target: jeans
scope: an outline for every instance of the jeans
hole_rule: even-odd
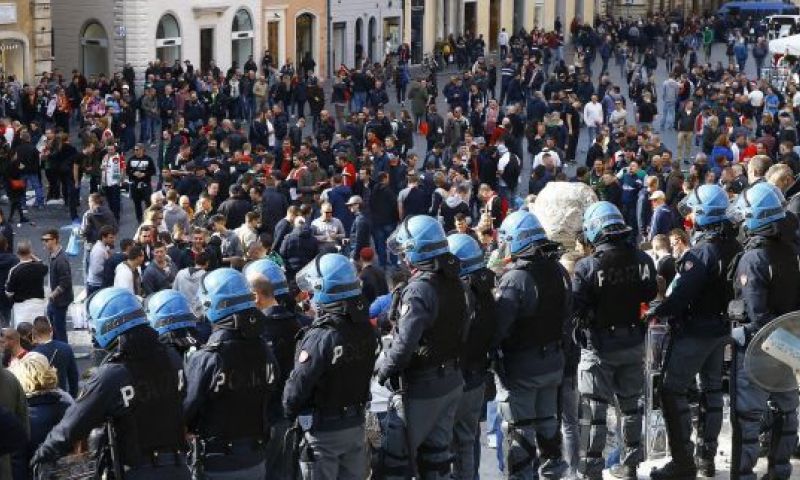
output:
[[[672,127],[675,121],[675,110],[676,102],[670,102],[664,101],[663,111],[661,117],[661,130],[664,131],[668,126]]]
[[[66,318],[68,306],[59,307],[52,304],[52,302],[48,302],[47,309],[47,316],[53,327],[53,338],[56,340],[60,340],[66,342],[68,341],[67,337]]]
[[[501,472],[505,470],[505,466],[503,448],[503,442],[502,419],[498,413],[496,400],[487,402],[486,409],[486,419],[487,437],[495,436],[496,442],[496,455],[498,463],[498,468]]]
[[[372,234],[375,245],[376,246],[377,254],[381,267],[385,267],[388,265],[395,266],[397,263],[397,256],[387,249],[387,241],[396,228],[396,224],[387,224],[389,225],[374,226],[372,230]],[[388,264],[387,261],[387,253],[388,255]]]
[[[367,96],[367,92],[354,92],[352,99],[352,107],[351,112],[359,112],[362,110],[366,103]]]
[[[43,189],[39,175],[35,174],[26,174],[22,176],[26,182],[26,186],[33,187],[35,194],[35,206],[44,206],[44,193]]]
[[[161,120],[157,117],[151,117],[146,115],[142,117],[140,136],[140,142],[145,143],[156,143],[156,141],[159,137],[158,133],[160,129]]]
[[[107,200],[110,209],[118,221],[120,220],[121,208],[121,189],[119,185],[115,185],[113,186],[107,186],[103,187],[103,193]]]
[[[71,220],[75,221],[76,220],[80,219],[78,212],[78,208],[80,204],[80,187],[76,187],[74,183],[71,180],[68,184],[69,193],[68,197],[68,201],[70,213]]]

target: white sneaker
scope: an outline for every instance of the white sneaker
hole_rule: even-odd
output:
[[[491,434],[487,436],[487,447],[493,449],[497,449],[497,436],[492,434]]]

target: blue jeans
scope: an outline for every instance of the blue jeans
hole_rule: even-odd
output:
[[[391,224],[388,225],[374,226],[372,230],[372,234],[376,249],[376,252],[381,266],[385,267],[389,265],[393,266],[397,264],[397,256],[391,253],[387,248],[386,244],[388,239],[395,230],[397,225]],[[387,253],[388,255],[388,264],[387,261]]]
[[[142,117],[140,137],[140,142],[145,143],[156,143],[160,136],[160,132],[161,122],[159,117],[150,117],[146,115]]]
[[[352,99],[352,107],[351,111],[360,112],[366,104],[367,94],[366,92],[354,92]]]
[[[47,316],[51,323],[53,328],[53,339],[67,342],[66,318],[68,306],[60,307],[54,305],[49,301],[46,310]]]
[[[40,178],[37,174],[26,174],[22,176],[26,182],[26,186],[33,187],[35,194],[35,206],[44,206],[44,194],[43,189]],[[23,199],[23,203],[26,201]]]
[[[503,432],[501,426],[502,420],[498,412],[496,400],[490,400],[486,405],[487,413],[486,420],[487,436],[492,436],[493,434],[496,438],[496,454],[498,462],[498,467],[500,471],[504,471],[505,467],[503,449]]]
[[[666,102],[665,100],[661,117],[661,130],[663,131],[668,127],[672,127],[675,122],[675,114],[676,102]]]

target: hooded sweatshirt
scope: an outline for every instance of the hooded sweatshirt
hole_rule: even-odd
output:
[[[205,270],[197,267],[189,267],[178,271],[173,283],[173,289],[181,293],[188,301],[193,312],[197,316],[203,315],[203,309],[198,297],[198,293],[201,279],[206,272]]]

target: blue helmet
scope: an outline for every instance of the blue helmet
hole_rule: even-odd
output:
[[[267,259],[263,259],[250,263],[245,267],[243,272],[249,280],[254,276],[262,275],[272,284],[274,296],[284,295],[289,293],[289,289],[286,277],[284,271],[278,264],[271,260]]]
[[[785,218],[784,201],[783,194],[774,186],[766,182],[760,182],[745,190],[737,197],[736,201],[729,210],[729,216],[733,222],[744,221],[745,228],[749,231],[757,230],[765,226]]]
[[[483,250],[477,241],[470,235],[458,233],[459,234],[453,234],[447,237],[450,252],[460,259],[460,270],[459,275],[463,277],[478,270],[485,267],[486,263]]]
[[[595,244],[599,239],[602,233],[613,234],[628,233],[631,229],[626,224],[624,218],[617,207],[613,204],[607,201],[600,201],[590,205],[585,212],[583,218],[583,231],[588,241]]]
[[[149,297],[146,302],[146,308],[147,314],[151,327],[155,329],[159,335],[163,335],[169,332],[183,328],[193,327],[197,324],[197,320],[185,296],[176,290],[170,289],[166,289],[158,292]]]
[[[498,231],[500,241],[508,245],[510,255],[515,255],[520,253],[532,244],[547,240],[546,233],[538,219],[534,214],[526,211],[518,210],[508,215],[503,221]]]
[[[317,257],[304,267],[296,276],[297,285],[301,290],[313,293],[313,299],[315,303],[328,304],[361,295],[361,284],[354,266],[346,256],[340,254],[328,253]]]
[[[256,306],[254,298],[244,274],[231,268],[219,268],[203,276],[200,282],[199,295],[201,303],[206,308],[206,315],[211,323],[216,323],[233,314]]]
[[[706,184],[694,189],[679,205],[679,211],[684,214],[688,211],[694,212],[694,223],[698,226],[703,227],[722,222],[728,219],[727,214],[729,203],[727,195],[723,189],[717,185]]]
[[[445,233],[441,224],[435,218],[425,215],[417,215],[404,220],[387,241],[387,245],[394,254],[403,255],[412,265],[448,253],[448,245]]]
[[[88,318],[93,322],[95,333],[95,338],[100,347],[105,349],[122,334],[131,329],[140,325],[146,325],[148,320],[137,297],[129,290],[117,287],[110,287],[101,290],[90,297],[87,309]]]

